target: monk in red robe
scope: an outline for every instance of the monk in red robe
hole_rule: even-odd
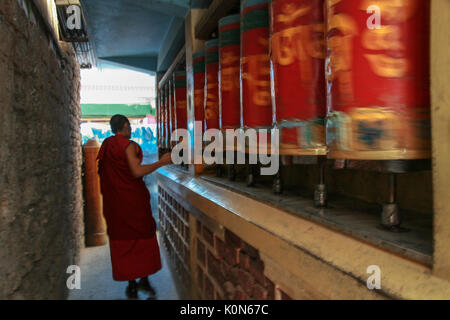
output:
[[[106,221],[109,240],[113,273],[113,279],[117,281],[129,281],[126,293],[129,298],[137,298],[137,289],[141,288],[155,294],[154,290],[151,286],[148,277],[161,269],[161,261],[158,242],[156,235],[156,224],[152,214],[150,202],[150,194],[142,178],[161,167],[171,163],[171,154],[166,154],[156,163],[142,166],[143,152],[139,145],[131,140],[131,128],[129,120],[124,116],[115,114],[110,121],[112,132],[116,135],[105,140],[102,145],[98,157],[99,172],[103,199],[103,213]],[[140,279],[138,284],[136,279]]]

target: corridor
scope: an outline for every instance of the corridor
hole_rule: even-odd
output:
[[[248,302],[280,300],[419,300],[450,299],[450,143],[450,41],[450,0],[313,0],[0,0],[0,300],[126,300],[137,293],[136,280],[148,276],[156,295],[139,291],[137,300],[178,300],[186,300],[244,300]]]
[[[80,264],[81,272],[81,290],[71,290],[68,300],[122,300],[126,299],[125,290],[128,282],[117,282],[112,280],[111,262],[108,244],[100,247],[84,248],[81,252],[81,260]],[[139,291],[139,300],[177,300],[181,297],[177,289],[175,280],[166,262],[165,250],[161,246],[161,251],[163,268],[157,273],[149,277],[151,283],[157,294],[156,296],[152,296],[145,292]]]

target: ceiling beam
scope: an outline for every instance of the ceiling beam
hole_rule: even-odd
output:
[[[161,80],[158,85],[158,88],[161,89],[167,82],[170,78],[180,62],[184,59],[186,51],[186,47],[184,45],[183,47],[169,68],[161,79]]]
[[[212,33],[217,29],[218,21],[222,18],[229,14],[234,8],[239,8],[240,0],[213,0],[206,12],[195,27],[195,35],[197,39],[204,40],[209,40]]]

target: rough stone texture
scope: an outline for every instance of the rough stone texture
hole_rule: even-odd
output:
[[[0,1],[0,107],[0,191],[0,299],[65,299],[68,293],[66,281],[69,276],[66,272],[68,265],[78,264],[82,235],[82,215],[83,211],[81,177],[82,159],[81,154],[79,84],[79,69],[70,46],[61,43],[63,58],[52,47],[45,29],[29,20],[23,9],[17,1]]]

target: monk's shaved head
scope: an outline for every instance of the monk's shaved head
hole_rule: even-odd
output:
[[[115,115],[111,118],[110,123],[112,132],[115,134],[122,131],[126,123],[129,125],[130,125],[128,118],[122,115]]]

